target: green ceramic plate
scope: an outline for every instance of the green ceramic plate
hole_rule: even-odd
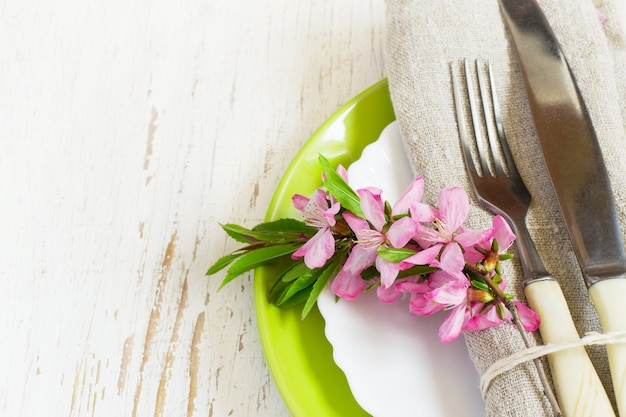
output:
[[[257,321],[265,357],[275,382],[290,413],[295,417],[356,417],[368,415],[358,404],[352,395],[345,376],[332,359],[332,348],[324,334],[324,321],[316,308],[304,320],[300,319],[301,308],[278,309],[268,302],[267,295],[276,275],[276,271],[268,267],[256,269],[254,289]],[[321,172],[318,162],[318,154],[322,154],[335,165],[342,163],[346,167],[359,158],[363,149],[369,144],[377,140],[383,129],[395,120],[386,80],[382,80],[360,94],[345,105],[318,129],[295,157],[279,184],[268,209],[266,220],[288,217],[299,217],[299,213],[292,207],[291,196],[296,193],[308,195],[321,185]]]

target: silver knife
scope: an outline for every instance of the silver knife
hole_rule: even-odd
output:
[[[504,19],[513,39],[543,155],[572,244],[592,300],[596,308],[604,332],[626,330],[626,256],[612,191],[599,144],[589,115],[570,69],[546,18],[535,0],[499,0]],[[626,417],[626,343],[606,345],[618,410],[621,416]]]

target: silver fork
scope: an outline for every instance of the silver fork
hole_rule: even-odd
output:
[[[473,190],[481,203],[492,212],[502,216],[508,222],[516,236],[516,244],[524,275],[524,292],[530,306],[540,317],[541,323],[539,328],[544,344],[556,344],[577,341],[579,337],[559,284],[547,271],[535,247],[526,225],[526,218],[531,200],[531,196],[518,172],[510,151],[504,130],[502,115],[497,96],[491,64],[487,63],[490,95],[483,76],[484,66],[476,60],[476,71],[482,109],[478,108],[475,97],[471,71],[467,60],[463,64],[473,135],[469,134],[465,122],[464,100],[461,91],[459,76],[452,67],[453,90],[458,128],[465,167]],[[614,416],[610,401],[583,346],[556,352],[548,355],[557,397],[564,416]],[[480,171],[476,168],[472,156],[471,136],[475,142]],[[481,125],[485,127],[486,139],[480,140]]]

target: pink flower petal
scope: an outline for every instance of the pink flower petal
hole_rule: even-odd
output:
[[[460,334],[462,330],[464,323],[466,319],[466,305],[462,304],[452,309],[440,327],[438,332],[442,342],[449,342],[455,340]]]
[[[492,237],[494,232],[492,228],[482,231],[474,231],[467,229],[462,231],[456,235],[454,240],[463,246],[463,248],[470,248],[481,243],[489,241]]]
[[[435,312],[443,310],[444,306],[434,302],[431,300],[426,298],[422,295],[419,294],[412,297],[409,305],[410,313],[414,315],[426,316],[435,313]]]
[[[439,210],[439,217],[442,222],[450,233],[455,231],[464,223],[469,211],[469,201],[466,193],[462,188],[456,187],[451,187],[440,191],[438,200]]]
[[[310,200],[311,199],[303,195],[298,194],[294,194],[292,197],[292,202],[295,208],[299,210],[303,210],[306,206]]]
[[[465,286],[469,286],[468,281],[464,274],[460,273],[451,273],[441,270],[432,272],[429,277],[429,284],[432,289],[455,282],[463,284]]]
[[[415,234],[414,238],[417,242],[422,248],[426,249],[433,245],[433,244],[446,242],[446,239],[443,238],[442,235],[431,227],[418,223],[418,229]]]
[[[536,330],[539,326],[540,322],[539,316],[532,310],[524,304],[518,301],[512,301],[517,307],[518,313],[524,328],[527,331],[532,331]]]
[[[352,300],[362,294],[366,287],[366,282],[358,275],[352,274],[343,270],[336,275],[331,284],[331,289],[333,293],[342,298],[348,300]]]
[[[341,207],[339,202],[334,202],[328,210],[324,211],[323,216],[326,221],[327,221],[329,226],[331,227],[335,226],[336,222],[335,216],[339,211]]]
[[[394,303],[400,297],[402,293],[394,286],[388,287],[390,288],[386,288],[379,286],[376,290],[378,299],[382,302],[388,304]]]
[[[463,255],[466,262],[470,264],[475,264],[481,262],[485,257],[486,256],[479,252],[472,246],[470,247],[464,247],[465,251]]]
[[[499,325],[503,322],[501,318],[497,312],[497,308],[493,307],[486,312],[482,313],[481,312],[485,305],[484,303],[473,303],[471,309],[472,309],[471,316],[466,324],[465,329],[471,331],[483,330],[489,328]]]
[[[439,244],[430,247],[419,252],[405,259],[401,263],[401,269],[407,269],[414,265],[429,265],[433,263],[438,255],[442,246],[443,245]]]
[[[492,219],[493,237],[498,243],[499,252],[501,253],[505,251],[509,248],[516,238],[510,227],[503,217],[497,215]]]
[[[348,175],[347,171],[344,166],[340,164],[340,166],[339,164],[336,171],[348,184]]]
[[[398,200],[394,205],[392,209],[392,215],[396,215],[405,214],[409,213],[409,209],[414,205],[421,200],[423,196],[424,186],[424,181],[422,176],[421,176],[414,179],[411,183],[405,190]]]
[[[312,269],[322,267],[330,257],[334,254],[335,248],[335,244],[334,237],[328,228],[324,229],[321,229],[309,240],[305,244],[292,254],[292,259],[298,259],[304,256],[304,261],[307,267]]]
[[[381,286],[386,289],[390,287],[394,282],[400,270],[400,264],[387,261],[382,258],[378,257],[376,260],[376,269],[380,272],[381,276]]]
[[[425,297],[431,299],[432,301],[442,305],[448,306],[465,305],[467,297],[467,287],[457,282],[453,282],[437,287],[425,295]]]
[[[403,217],[392,224],[385,235],[394,248],[401,248],[405,247],[415,234],[419,226],[417,222],[410,217]]]
[[[427,292],[431,289],[428,284],[429,283],[423,282],[408,281],[404,281],[398,282],[395,286],[398,291],[404,293],[418,293],[422,294]]]
[[[437,214],[437,210],[431,206],[424,203],[417,202],[413,204],[410,208],[411,217],[417,221],[422,222],[433,222]]]
[[[384,204],[380,196],[373,193],[368,189],[361,189],[357,190],[361,200],[361,208],[366,219],[371,222],[375,229],[381,232],[386,222],[384,214]]]
[[[368,222],[364,219],[350,212],[347,211],[343,213],[343,217],[346,221],[348,225],[356,235],[358,239],[363,239],[366,237],[362,235],[362,231],[367,231],[371,230]]]
[[[441,269],[447,272],[452,273],[461,272],[465,264],[465,260],[463,254],[459,245],[453,242],[454,243],[447,244],[441,254],[439,261]]]
[[[361,277],[361,272],[373,264],[377,256],[376,251],[368,251],[363,249],[360,245],[356,245],[352,249],[342,269],[333,280],[331,284],[331,290],[339,297],[350,300],[355,298],[363,292],[367,284]]]
[[[309,203],[309,205],[315,206],[310,208],[315,208],[319,209],[328,207],[327,193],[323,190],[321,189],[317,189],[313,194]]]
[[[377,257],[376,251],[368,250],[364,249],[362,246],[357,244],[352,249],[342,269],[352,274],[359,274],[367,268],[373,265]]]

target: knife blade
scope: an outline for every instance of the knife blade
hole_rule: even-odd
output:
[[[604,332],[626,330],[626,256],[612,190],[599,143],[588,112],[566,59],[546,18],[535,0],[499,0],[501,11],[513,41],[543,155],[566,227],[592,301],[596,308]],[[606,345],[619,415],[626,416],[626,344]]]

